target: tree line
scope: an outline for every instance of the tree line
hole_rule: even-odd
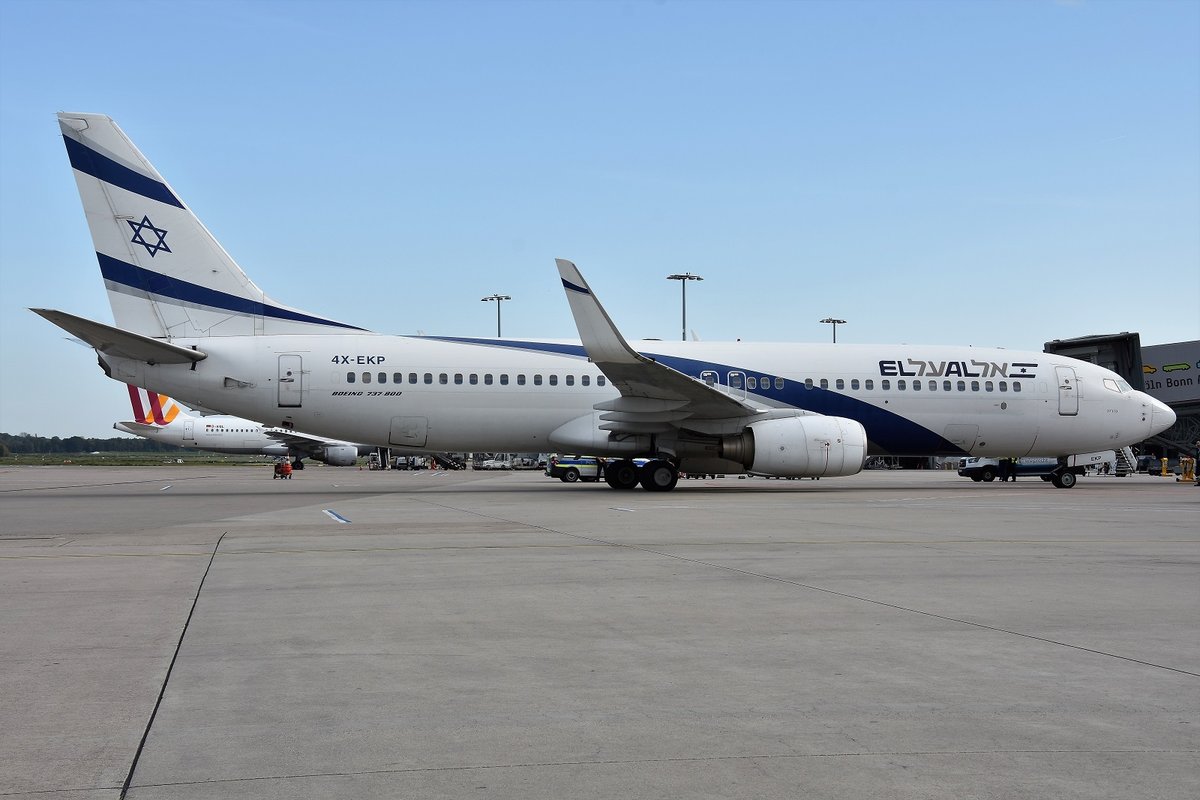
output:
[[[62,438],[57,436],[47,437],[26,433],[14,434],[0,433],[0,456],[16,454],[73,454],[98,452],[181,452],[183,448],[159,443],[148,439],[115,437],[103,439],[77,436]]]

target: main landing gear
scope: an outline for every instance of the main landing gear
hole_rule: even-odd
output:
[[[652,459],[639,466],[627,458],[607,463],[603,477],[610,487],[621,490],[629,490],[635,488],[639,483],[648,491],[669,491],[675,488],[679,479],[679,472],[675,465],[664,459]]]

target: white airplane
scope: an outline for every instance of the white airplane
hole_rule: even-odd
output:
[[[354,466],[361,448],[352,443],[327,439],[281,428],[269,428],[251,420],[225,415],[197,416],[187,413],[170,397],[130,385],[128,389],[134,414],[134,420],[114,423],[114,429],[166,444],[230,454],[258,454],[281,457],[295,457],[297,462],[306,457],[334,466]]]
[[[575,266],[561,259],[556,263],[582,341],[382,335],[276,303],[253,283],[111,119],[102,115],[63,113],[58,115],[116,323],[114,327],[53,310],[32,309],[95,348],[109,377],[206,407],[339,439],[387,445],[398,451],[568,452],[611,457],[604,478],[615,489],[672,490],[680,470],[798,477],[851,475],[860,471],[868,455],[1060,456],[1132,445],[1166,429],[1176,420],[1170,409],[1100,366],[1041,352],[950,346],[640,342],[636,349],[623,338]],[[1053,478],[1057,486],[1073,486],[1074,475],[1064,470]]]

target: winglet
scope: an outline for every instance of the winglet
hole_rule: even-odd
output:
[[[555,259],[582,343],[590,359],[594,362],[632,364],[649,360],[634,351],[620,333],[593,293],[575,264],[565,259]]]

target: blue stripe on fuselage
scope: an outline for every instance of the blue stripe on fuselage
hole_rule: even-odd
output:
[[[185,207],[163,183],[141,174],[65,135],[63,137],[72,167],[117,187],[154,200],[180,208]]]
[[[155,296],[174,299],[187,303],[245,315],[262,316],[360,331],[365,329],[265,304],[259,301],[240,297],[160,274],[97,252],[97,256],[104,279]]]
[[[712,370],[724,375],[731,371],[741,371],[748,375],[765,376],[770,379],[770,389],[756,389],[753,393],[796,408],[824,415],[846,417],[860,422],[866,430],[869,440],[880,450],[892,455],[963,455],[963,451],[939,435],[905,417],[854,397],[834,391],[817,387],[809,388],[803,383],[792,379],[785,379],[783,390],[773,388],[776,376],[758,370],[647,352],[641,354],[692,377],[698,377],[703,371]],[[438,340],[559,354],[587,358],[586,352],[582,345],[455,337],[435,337]]]

